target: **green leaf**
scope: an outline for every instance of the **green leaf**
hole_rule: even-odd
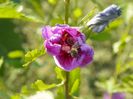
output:
[[[0,4],[0,11],[1,15],[0,13],[0,18],[8,18],[19,19],[27,21],[36,22],[45,23],[41,20],[40,20],[32,15],[33,16],[26,15],[22,12],[23,8],[23,6],[22,5],[18,5],[12,2],[8,2]]]
[[[102,32],[104,33],[94,34],[91,36],[91,39],[98,41],[102,41],[109,40],[111,37],[112,36],[108,33]]]
[[[71,88],[70,93],[72,95],[77,97],[78,95],[79,97],[79,92],[80,78],[80,68],[77,68],[75,69],[70,72],[69,81],[69,87]]]
[[[3,57],[0,57],[0,69],[4,61]]]
[[[26,85],[21,88],[21,93],[27,95],[31,94],[30,93],[30,92],[27,86]]]
[[[43,91],[41,90],[46,90],[56,87],[56,84],[49,84],[49,85],[44,83],[42,80],[37,80],[36,82],[31,85],[38,90]]]
[[[37,49],[35,49],[26,53],[25,56],[25,64],[22,66],[27,66],[34,61],[39,57],[45,54],[45,51],[43,47],[41,50]]]
[[[73,96],[79,96],[79,92],[80,88],[79,87],[80,83],[79,79],[76,79],[71,89],[70,95],[71,94]]]
[[[65,74],[63,70],[57,67],[56,66],[55,71],[57,75],[57,79],[61,79],[63,81],[65,78],[64,79],[65,75]]]
[[[22,99],[20,94],[16,94],[12,96],[11,95],[11,99]]]
[[[58,87],[56,93],[55,99],[64,99],[65,95],[64,94],[64,86],[60,86],[62,87]]]
[[[115,91],[119,91],[124,92],[133,93],[133,74],[132,74],[130,75],[129,75],[125,77],[122,78],[121,83],[117,84],[116,89],[115,87]]]
[[[8,53],[8,57],[11,58],[22,58],[24,55],[23,51],[17,50],[13,51],[12,51]]]

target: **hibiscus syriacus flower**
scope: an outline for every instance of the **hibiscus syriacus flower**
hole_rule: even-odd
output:
[[[47,26],[43,27],[42,34],[43,38],[45,38],[45,40],[44,45],[48,53],[52,55],[54,58],[56,65],[66,71],[69,71],[77,67],[83,67],[88,64],[92,62],[94,53],[93,49],[88,45],[85,42],[85,35],[77,30],[79,29],[77,28],[71,27],[67,25],[63,25],[59,24],[61,25],[57,25],[54,27]]]

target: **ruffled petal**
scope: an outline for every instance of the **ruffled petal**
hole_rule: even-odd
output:
[[[58,44],[59,42],[60,44],[61,36],[63,35],[59,34],[56,34],[52,35],[49,39],[50,42]]]
[[[83,44],[81,47],[81,52],[79,54],[80,56],[77,61],[79,63],[80,67],[84,67],[86,65],[91,63],[93,59],[94,52],[92,48],[86,44]]]
[[[49,26],[45,26],[44,28],[43,26],[42,33],[42,37],[46,39],[48,39],[53,35],[52,28]]]
[[[58,64],[56,65],[66,71],[70,71],[79,66],[79,65],[76,60],[76,58],[73,58],[69,56],[65,56],[57,55],[59,56],[54,56],[55,63]]]
[[[78,35],[77,36],[78,32],[76,29],[72,28],[67,28],[65,31],[70,34],[73,38],[76,38]]]
[[[52,43],[48,40],[47,39],[44,43],[44,47],[45,46],[48,53],[52,55],[58,55],[59,54],[61,49],[61,45],[57,44],[54,44]]]
[[[82,36],[76,38],[78,39],[75,41],[77,41],[79,45],[81,45],[85,43],[85,38]]]
[[[52,28],[53,30],[54,35],[55,34],[59,33],[57,34],[62,34],[62,31],[66,29],[67,28],[69,28],[69,25],[63,24],[57,24],[56,26]]]

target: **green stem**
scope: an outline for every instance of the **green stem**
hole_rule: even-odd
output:
[[[69,11],[69,6],[70,0],[64,0],[65,2],[65,19],[64,23],[67,24],[68,24]]]
[[[70,99],[71,98],[69,94],[69,72],[66,72],[65,70],[66,75],[65,84],[64,83],[65,89],[65,99]],[[65,4],[65,18],[64,23],[67,24],[68,24],[69,12],[69,6],[70,0],[64,0]]]
[[[65,99],[70,99],[69,90],[69,72],[65,72],[66,74],[66,75],[65,88]]]

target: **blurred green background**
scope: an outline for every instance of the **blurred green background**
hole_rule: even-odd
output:
[[[29,96],[33,93],[25,89],[25,86],[29,86],[37,80],[39,79],[43,81],[48,84],[52,83],[57,82],[56,78],[56,74],[54,70],[56,66],[52,57],[46,54],[42,56],[37,59],[27,67],[23,67],[24,61],[24,55],[29,51],[35,49],[40,49],[43,45],[43,40],[41,36],[41,30],[43,26],[47,25],[51,25],[53,26],[57,24],[64,24],[64,0],[0,0],[0,99],[19,99],[21,98],[16,96],[21,94],[21,96],[25,95]],[[87,39],[87,43],[94,47],[95,53],[94,58],[94,62],[85,68],[81,69],[81,78],[80,95],[78,99],[102,99],[104,92],[107,92],[112,85],[111,79],[117,79],[114,84],[121,84],[122,88],[127,90],[124,90],[126,94],[126,99],[133,99],[133,46],[133,0],[74,0],[70,0],[70,10],[69,25],[75,26],[79,25],[80,21],[86,14],[95,9],[95,12],[92,17],[97,13],[112,4],[116,4],[122,7],[122,15],[117,19],[110,24],[102,33],[98,34],[94,33],[91,37],[91,39]],[[54,89],[50,90],[55,97],[57,96],[57,92]]]

